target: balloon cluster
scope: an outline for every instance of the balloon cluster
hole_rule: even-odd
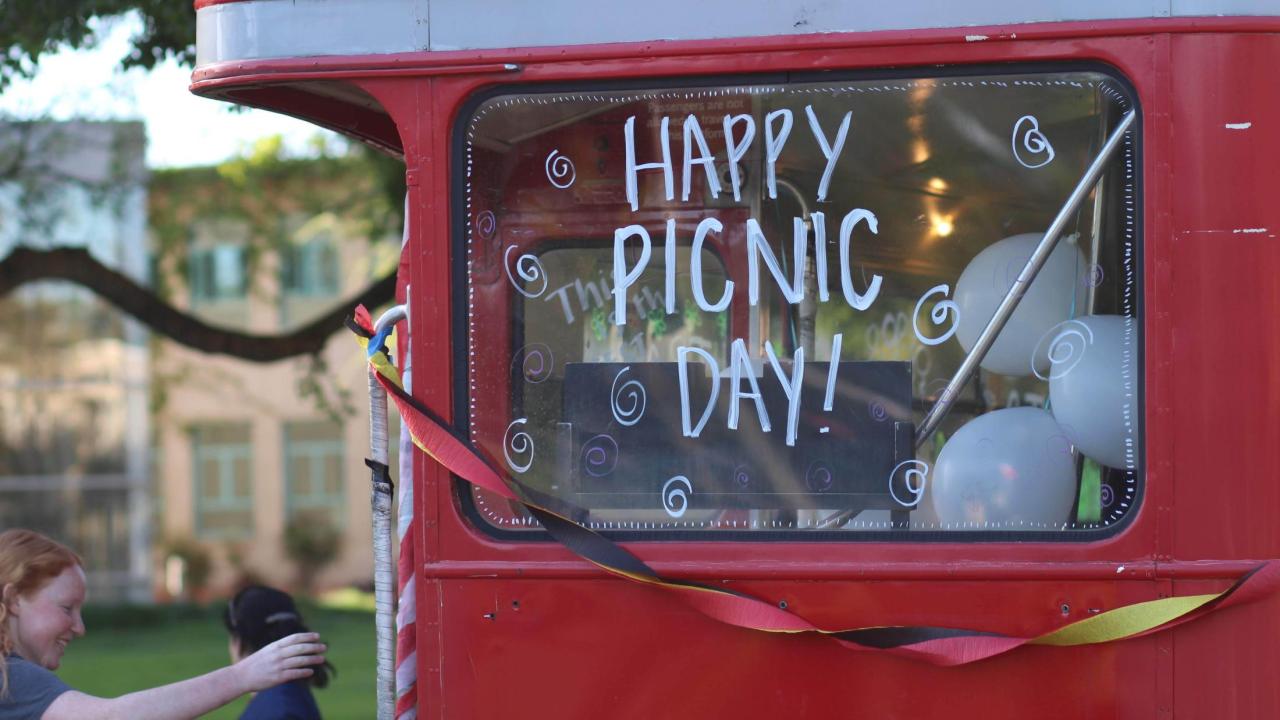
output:
[[[1049,408],[1015,407],[988,412],[963,425],[944,445],[935,461],[930,493],[935,511],[943,525],[1046,527],[1063,527],[1067,522],[1077,494],[1075,451],[1112,468],[1134,469],[1137,455],[1137,327],[1133,318],[1111,315],[1079,315],[1084,310],[1083,291],[1092,277],[1082,253],[1070,239],[1061,239],[979,366],[1007,377],[1033,375],[1049,383]],[[976,255],[957,280],[955,300],[961,311],[955,338],[968,353],[1043,237],[1039,234],[1023,234],[1001,240]]]

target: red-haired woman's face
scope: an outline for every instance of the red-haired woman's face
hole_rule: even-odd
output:
[[[81,616],[81,611],[86,595],[85,574],[79,566],[70,566],[43,587],[28,595],[18,595],[7,598],[10,611],[9,628],[13,631],[14,651],[29,661],[51,670],[57,669],[67,645],[74,638],[84,634],[85,629]]]

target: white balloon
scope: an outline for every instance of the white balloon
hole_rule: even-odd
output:
[[[986,413],[965,424],[948,440],[938,455],[933,472],[931,491],[932,503],[939,519],[944,525],[967,524],[1025,527],[1058,526],[1067,521],[1077,493],[1077,482],[1070,441],[1048,411],[1032,407],[1014,407]]]
[[[1102,315],[1082,317],[1063,323],[1051,330],[1045,344],[1052,362],[1048,372],[1052,414],[1081,453],[1108,467],[1130,469],[1135,468],[1138,449],[1137,364],[1137,326],[1134,319],[1122,316]]]
[[[1060,240],[981,363],[983,370],[1019,377],[1033,372],[1032,357],[1038,341],[1055,324],[1072,317],[1074,296],[1082,287],[1087,268],[1083,257],[1076,245],[1065,238]],[[960,318],[955,336],[966,352],[972,349],[978,337],[1011,287],[1043,236],[1040,232],[1009,237],[990,245],[975,256],[958,278],[954,299],[960,309]],[[1036,355],[1034,368],[1042,373],[1046,371],[1049,363],[1047,356],[1042,352]]]

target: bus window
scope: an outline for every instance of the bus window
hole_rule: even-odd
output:
[[[1137,136],[1132,134],[1074,216],[1035,281],[935,433],[923,438],[916,431],[1027,262],[1046,229],[1134,98],[1125,83],[1104,71],[1083,69],[887,77],[772,77],[744,82],[636,88],[500,88],[472,101],[458,128],[459,253],[468,259],[459,304],[467,311],[459,420],[473,442],[515,481],[555,499],[588,527],[644,538],[671,532],[753,537],[930,539],[965,532],[1000,537],[1091,537],[1135,512],[1140,488],[1138,247]],[[499,530],[537,530],[527,513],[479,489],[463,491],[478,520]]]

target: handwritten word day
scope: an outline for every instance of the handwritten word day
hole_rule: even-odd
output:
[[[812,236],[818,302],[831,301],[827,248],[827,216],[818,210],[805,217],[793,217],[790,277],[774,253],[757,218],[745,220],[748,270],[748,304],[759,305],[762,265],[769,272],[786,302],[795,306],[805,300],[804,274]],[[681,165],[681,202],[690,200],[696,167],[700,167],[712,199],[730,191],[737,202],[741,200],[743,174],[739,166],[758,136],[752,115],[725,115],[722,122],[730,189],[722,188],[717,165],[696,115],[690,114],[683,119],[683,161]],[[635,224],[615,229],[613,244],[612,292],[614,300],[613,323],[626,325],[628,294],[644,274],[653,253],[653,240],[645,226]],[[878,235],[878,219],[873,211],[855,207],[840,219],[837,234],[840,290],[847,305],[861,312],[870,309],[881,291],[883,276],[874,273],[863,291],[856,288],[851,272],[852,238],[859,225]],[[639,211],[639,175],[648,172],[662,174],[667,202],[675,199],[675,166],[671,151],[671,118],[662,117],[660,129],[661,160],[637,161],[634,114],[627,119],[624,128],[626,155],[625,193],[632,212]],[[924,345],[937,345],[949,338],[958,327],[959,308],[946,298],[950,286],[940,285],[930,289],[917,303],[912,328]],[[739,402],[745,398],[754,401],[762,431],[769,431],[771,424],[754,375],[744,339],[736,338],[730,343],[728,428],[737,430]],[[724,232],[724,224],[715,217],[706,217],[697,224],[692,239],[688,274],[691,294],[699,309],[713,314],[726,311],[733,300],[735,281],[726,279],[719,299],[708,299],[703,282],[702,249],[709,236]],[[818,203],[827,199],[835,169],[848,138],[852,111],[825,128],[810,105],[804,111],[810,129],[826,160],[816,193]],[[762,131],[767,197],[777,199],[777,163],[792,132],[794,121],[792,110],[778,109],[765,115]],[[717,385],[696,426],[691,420],[687,362],[694,355],[710,368],[713,378],[721,373],[716,360],[704,349],[682,346],[677,350],[684,436],[697,437],[709,419],[718,391]],[[803,348],[794,349],[791,375],[786,374],[770,343],[763,344],[771,366],[789,402],[785,444],[794,446],[805,357]],[[663,249],[665,290],[662,305],[666,314],[676,314],[676,219],[667,219]],[[929,317],[936,326],[950,320],[952,326],[939,336],[929,337],[922,332],[918,318],[927,300],[941,294]],[[840,358],[841,334],[833,335],[830,366],[833,377]],[[628,265],[627,245],[639,242],[639,256]],[[746,379],[749,389],[743,390],[741,381]]]

